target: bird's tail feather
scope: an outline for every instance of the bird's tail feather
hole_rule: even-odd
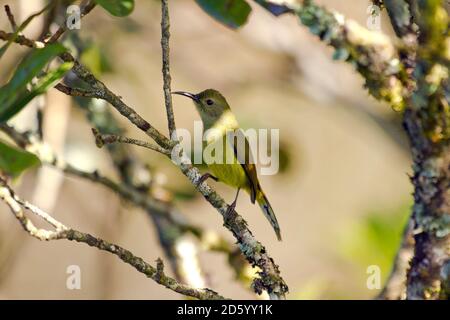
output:
[[[273,228],[276,234],[279,241],[281,241],[282,240],[281,235],[281,231],[277,220],[274,212],[267,198],[262,190],[258,190],[257,193],[256,199],[263,212],[265,216],[269,221]]]

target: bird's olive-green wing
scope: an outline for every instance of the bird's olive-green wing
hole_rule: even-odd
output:
[[[244,133],[241,129],[236,129],[228,133],[228,143],[232,144],[232,148],[234,152],[236,158],[243,168],[245,172],[246,176],[249,181],[251,202],[255,204],[256,194],[259,188],[259,183],[257,175],[256,167],[251,148],[247,138]]]

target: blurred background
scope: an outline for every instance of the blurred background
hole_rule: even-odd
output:
[[[237,211],[244,216],[257,239],[263,243],[278,265],[290,289],[289,299],[365,299],[374,297],[379,291],[367,289],[367,268],[372,265],[380,266],[383,281],[388,276],[412,202],[412,189],[409,182],[410,158],[398,115],[387,106],[376,101],[363,89],[363,82],[350,65],[332,60],[332,51],[312,35],[291,16],[276,18],[254,4],[248,24],[237,31],[228,29],[211,18],[192,0],[170,1],[171,27],[171,69],[173,90],[197,92],[207,88],[218,89],[226,96],[243,128],[280,128],[281,166],[278,175],[261,177],[261,182],[276,212],[283,234],[283,242],[279,242],[257,206],[252,205],[246,195],[239,199]],[[86,246],[65,241],[39,242],[26,234],[4,205],[0,203],[0,299],[179,299],[183,297],[158,285],[111,255]],[[167,132],[162,89],[160,39],[160,1],[137,0],[134,12],[127,18],[114,18],[99,7],[81,21],[81,29],[69,32],[66,41],[83,43],[80,59],[116,93],[161,131]],[[123,246],[152,264],[158,257],[165,258],[152,223],[142,210],[122,201],[103,187],[72,177],[65,177],[51,168],[40,168],[23,175],[16,183],[16,189],[21,196],[51,212],[65,224]],[[52,89],[14,119],[14,125],[23,130],[35,127],[35,109],[45,104],[44,137],[70,164],[86,170],[97,169],[105,175],[117,178],[105,150],[96,148],[85,114],[72,99]],[[159,184],[174,193],[177,208],[194,223],[219,234],[233,242],[232,236],[222,225],[222,217],[194,189],[167,159],[146,149],[133,149],[151,167]],[[224,255],[200,250],[200,259],[207,285],[227,297],[253,299],[254,294],[235,280]],[[369,1],[324,1],[319,2],[364,25],[371,17],[368,11]],[[173,97],[177,127],[193,130],[193,122],[199,118],[191,102],[182,97]],[[42,8],[46,1],[0,0],[1,5],[9,4],[19,22]],[[14,45],[1,60],[0,83],[6,82],[17,63],[27,50]],[[72,264],[81,268],[81,290],[66,289],[67,269]],[[39,16],[23,33],[29,37],[38,38],[45,20]],[[145,140],[146,136],[118,116],[128,136]],[[234,196],[234,189],[211,182],[230,203]],[[382,15],[379,22],[383,33],[393,36],[387,17]],[[9,30],[8,20],[1,12],[0,30]]]

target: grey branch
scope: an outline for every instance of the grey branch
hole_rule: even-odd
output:
[[[32,236],[40,240],[54,240],[65,239],[87,244],[88,245],[113,254],[145,275],[149,278],[171,290],[186,296],[204,300],[206,299],[210,300],[225,299],[221,295],[209,289],[198,289],[179,283],[174,279],[164,274],[162,261],[158,259],[156,268],[152,266],[126,249],[86,233],[81,232],[67,227],[47,213],[33,205],[20,199],[14,192],[4,179],[0,176],[0,199],[6,203],[14,215],[19,221],[26,232]],[[30,211],[53,226],[55,230],[38,229],[24,213],[24,209]]]
[[[36,135],[21,133],[12,127],[4,123],[0,125],[0,130],[6,134],[19,146],[25,150],[34,154],[38,157],[43,164],[56,168],[67,174],[79,177],[104,186],[120,196],[123,199],[129,201],[145,210],[149,210],[170,219],[174,223],[183,230],[192,232],[198,235],[198,228],[189,224],[185,223],[183,219],[177,215],[171,214],[174,210],[170,204],[154,199],[138,191],[120,183],[114,181],[107,177],[101,175],[98,171],[88,172],[78,169],[69,164],[60,157],[47,145],[41,142]]]
[[[49,39],[45,41],[46,43],[47,44],[56,42],[67,30],[67,24],[65,20],[64,22],[57,30]],[[82,18],[94,9],[96,5],[96,1],[84,1],[84,2],[81,7],[81,17],[79,18]]]
[[[166,110],[168,122],[169,132],[169,137],[174,140],[177,140],[175,135],[176,133],[176,128],[172,102],[171,89],[170,61],[170,48],[169,44],[170,34],[170,22],[168,4],[168,0],[162,0],[161,3],[162,3],[161,34],[162,60],[163,88]]]
[[[130,144],[142,147],[161,153],[165,155],[170,155],[171,153],[170,151],[159,146],[143,141],[135,139],[117,135],[111,134],[100,134],[97,129],[93,128],[92,127],[92,131],[95,138],[97,147],[102,148],[105,144],[120,143]]]
[[[335,48],[334,59],[344,60],[356,67],[356,69],[365,80],[365,86],[371,95],[378,99],[388,102],[395,110],[401,110],[405,107],[404,92],[404,82],[407,77],[402,67],[395,47],[389,37],[379,32],[369,30],[338,13],[330,11],[311,0],[307,1],[289,1],[281,2],[277,0],[254,0],[258,3],[269,9],[274,6],[284,9],[282,13],[290,13],[299,17],[301,23],[307,27],[315,35],[326,44]]]
[[[54,86],[54,88],[67,95],[75,97],[97,98],[99,98],[95,91],[81,89],[69,87],[61,83],[60,83]]]
[[[410,261],[414,253],[414,239],[413,237],[414,223],[413,219],[410,219],[407,224],[403,233],[402,241],[399,249],[397,252],[391,272],[384,287],[376,299],[389,300],[402,300],[406,298],[406,279],[407,271],[409,267]]]
[[[16,23],[15,18],[8,4],[4,6],[5,12],[11,25],[13,32],[15,32],[16,31],[18,27]]]
[[[416,33],[416,26],[414,25],[412,11],[409,3],[405,0],[384,0],[384,4],[388,13],[391,23],[397,36],[401,38],[406,36],[411,35],[415,37]]]
[[[416,84],[409,98],[409,107],[405,112],[403,118],[403,124],[410,141],[414,163],[413,167],[414,173],[411,179],[414,186],[414,205],[413,210],[415,251],[407,277],[407,299],[449,299],[450,293],[450,221],[450,120],[449,101],[450,83],[448,78],[450,62],[450,48],[449,17],[442,1],[416,1],[420,14],[417,20],[420,30],[416,62],[413,78]]]

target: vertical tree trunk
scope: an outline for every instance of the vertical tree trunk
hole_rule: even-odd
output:
[[[449,299],[450,243],[450,86],[449,80],[450,52],[449,21],[444,2],[440,0],[417,0],[418,11],[419,37],[416,62],[413,77],[415,81],[415,87],[410,98],[408,107],[404,114],[404,126],[410,140],[413,159],[414,206],[413,210],[415,249],[407,279],[407,299]]]
[[[407,299],[449,299],[449,265],[450,237],[449,233],[450,193],[450,148],[448,141],[444,143],[434,143],[425,137],[421,125],[419,113],[408,109],[404,117],[404,124],[411,141],[414,162],[413,166],[414,172],[412,179],[415,188],[414,199],[413,217],[415,225],[415,252],[408,275],[407,284]]]

